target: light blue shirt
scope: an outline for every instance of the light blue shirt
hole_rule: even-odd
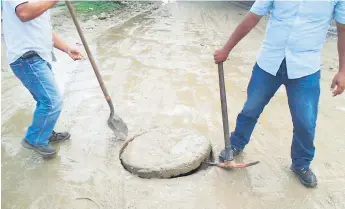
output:
[[[250,11],[258,15],[265,15],[270,11],[270,16],[267,25],[265,38],[257,57],[257,63],[263,70],[275,76],[283,59],[286,58],[288,78],[293,79],[300,78],[314,73],[320,70],[321,62],[321,51],[330,25],[334,18],[338,23],[345,24],[345,0],[294,0],[288,1],[276,0],[256,0]]]
[[[30,21],[22,22],[18,17],[15,12],[15,8],[20,4],[28,0],[6,0],[2,2],[2,22],[4,37],[5,42],[7,50],[7,57],[10,64],[14,62],[26,52],[32,50],[37,52],[41,58],[48,62],[52,62],[53,42],[53,31],[51,23],[50,14],[49,10],[45,12],[38,17]]]

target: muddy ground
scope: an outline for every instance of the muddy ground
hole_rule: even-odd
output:
[[[292,135],[292,125],[284,87],[280,89],[265,110],[255,130],[250,144],[238,161],[261,160],[260,164],[245,170],[227,171],[216,168],[208,168],[190,176],[166,180],[141,179],[128,173],[121,165],[118,158],[118,152],[123,142],[116,140],[106,124],[109,111],[91,67],[88,61],[73,62],[64,54],[57,52],[58,61],[53,65],[55,74],[64,97],[64,108],[55,130],[69,130],[73,136],[70,141],[57,146],[59,153],[55,159],[44,161],[39,155],[21,147],[20,142],[31,119],[35,104],[31,96],[14,76],[6,64],[2,63],[1,87],[2,145],[2,209],[33,209],[112,208],[116,209],[177,208],[219,209],[240,208],[290,209],[345,208],[345,164],[342,159],[345,155],[344,125],[345,117],[345,94],[332,99],[329,87],[338,65],[336,39],[327,39],[322,54],[323,65],[321,84],[322,88],[316,139],[316,156],[312,166],[319,180],[319,187],[306,190],[289,170],[290,162],[290,147]],[[223,145],[222,124],[219,97],[217,67],[213,62],[213,51],[224,43],[246,12],[243,8],[227,2],[181,2],[162,4],[158,9],[144,8],[137,12],[130,10],[123,12],[121,18],[112,17],[103,21],[91,20],[83,23],[90,44],[110,93],[115,103],[115,110],[127,123],[132,135],[156,126],[173,128],[184,128],[197,131],[212,142],[214,152],[218,153]],[[246,98],[245,90],[265,31],[266,17],[236,48],[225,65],[225,71],[230,129],[234,128],[236,117]],[[55,19],[56,29],[63,38],[72,44],[80,43],[72,22],[66,15],[61,14],[63,24],[59,25]]]

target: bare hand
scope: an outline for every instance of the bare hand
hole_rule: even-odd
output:
[[[216,64],[221,63],[219,62],[223,62],[228,58],[229,52],[223,48],[222,49],[216,50],[214,54],[214,60]]]
[[[345,88],[345,74],[344,72],[340,72],[336,74],[333,79],[331,86],[331,90],[333,94],[333,96],[336,96],[342,94]]]
[[[78,49],[73,48],[69,48],[66,53],[74,60],[85,60],[85,58]]]

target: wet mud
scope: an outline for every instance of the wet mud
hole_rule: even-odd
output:
[[[20,142],[31,119],[35,104],[31,96],[14,76],[10,69],[2,62],[1,116],[2,134],[1,140],[2,174],[2,208],[8,209],[109,208],[137,208],[196,208],[200,209],[257,208],[273,209],[277,208],[292,209],[345,208],[345,165],[342,159],[345,154],[344,126],[345,116],[345,95],[333,98],[329,89],[332,78],[338,69],[336,39],[328,39],[322,52],[322,62],[321,95],[315,143],[317,153],[311,166],[320,180],[316,189],[305,189],[290,171],[290,147],[292,135],[292,124],[284,87],[279,90],[264,111],[258,122],[250,143],[244,152],[237,160],[247,162],[260,159],[260,164],[244,170],[227,171],[213,166],[185,177],[169,179],[143,179],[131,174],[123,168],[118,155],[123,142],[114,138],[112,131],[108,128],[106,122],[109,115],[109,110],[92,69],[88,61],[73,62],[64,54],[57,52],[58,62],[53,64],[54,72],[64,97],[64,108],[56,128],[57,131],[66,130],[72,132],[71,140],[56,146],[59,152],[55,159],[45,161],[37,154],[21,147]],[[105,31],[90,30],[86,36],[114,102],[116,113],[127,122],[130,136],[149,130],[154,126],[196,131],[211,142],[213,150],[216,156],[224,146],[218,84],[217,66],[213,62],[213,51],[222,45],[247,12],[241,8],[228,2],[172,2],[161,5],[157,10],[144,12]],[[264,35],[267,18],[263,18],[259,25],[234,49],[228,61],[224,63],[230,130],[234,129],[236,116],[243,106],[246,96],[246,89],[259,47]],[[65,24],[68,29],[60,31],[60,36],[73,44],[80,42],[71,20],[67,19]]]

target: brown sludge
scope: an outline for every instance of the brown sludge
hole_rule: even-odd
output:
[[[175,130],[161,130],[157,129],[131,139],[126,144],[125,142],[120,152],[120,159],[124,167],[133,174],[135,174],[143,178],[169,178],[174,177],[188,173],[198,168],[201,164],[209,155],[211,151],[211,146],[209,140],[195,132],[181,129]]]

